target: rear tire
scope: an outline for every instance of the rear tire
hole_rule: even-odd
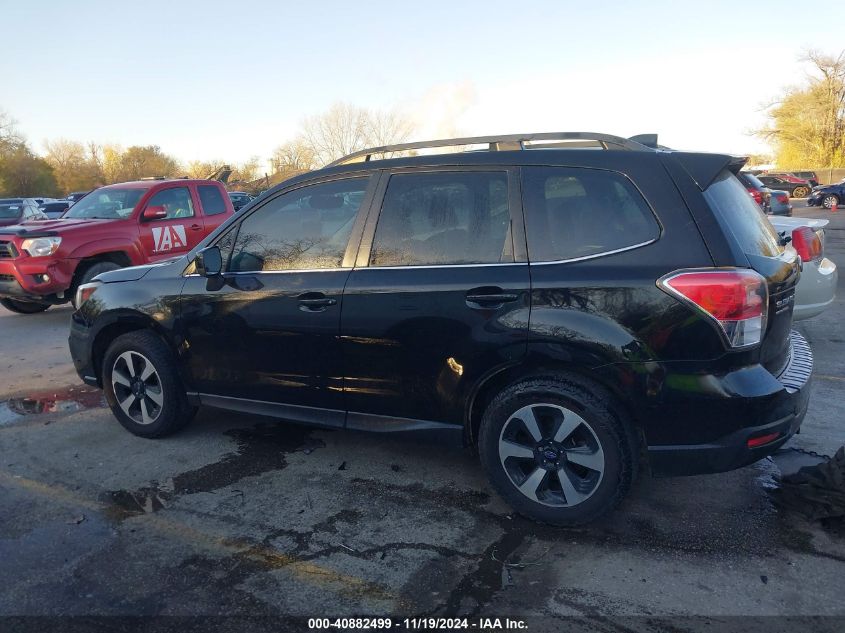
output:
[[[15,313],[22,314],[32,314],[46,311],[51,305],[50,303],[46,303],[31,301],[23,301],[6,298],[0,299],[0,304],[8,310]]]
[[[172,434],[186,426],[196,414],[197,408],[189,404],[172,352],[160,337],[147,329],[122,335],[113,341],[105,354],[102,365],[102,382],[107,402],[118,421],[130,432],[141,437],[156,438]]]
[[[839,202],[839,197],[833,194],[825,196],[822,200],[822,206],[827,209],[831,209],[834,205],[838,206]]]
[[[71,302],[74,308],[79,308],[76,304],[76,288],[87,283],[89,283],[99,274],[119,269],[122,267],[114,262],[106,261],[93,264],[86,269],[81,276],[78,283],[74,288],[71,294]]]
[[[802,186],[794,188],[793,192],[792,197],[797,198],[806,198],[809,193],[809,188]]]
[[[637,466],[637,444],[630,419],[607,390],[579,376],[566,374],[531,378],[511,385],[493,399],[483,415],[478,442],[481,461],[491,483],[504,500],[519,513],[533,520],[560,526],[576,526],[594,521],[614,508],[625,496],[635,478]]]

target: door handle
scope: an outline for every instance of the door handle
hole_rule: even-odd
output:
[[[297,299],[300,305],[300,310],[310,312],[325,311],[329,306],[333,306],[337,304],[337,299],[327,297],[321,293],[306,293],[297,297]]]
[[[202,226],[198,224],[194,224],[189,227],[192,230],[197,231],[202,229]]]
[[[506,292],[497,287],[488,287],[486,288],[478,288],[468,291],[466,295],[466,302],[471,307],[483,307],[487,308],[500,306],[505,303],[516,301],[520,296],[516,293]]]

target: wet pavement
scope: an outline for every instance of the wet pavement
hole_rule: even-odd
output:
[[[803,431],[780,454],[744,469],[718,475],[673,479],[639,478],[624,505],[600,523],[572,531],[538,525],[514,516],[485,483],[476,458],[466,451],[413,438],[310,429],[252,416],[202,409],[193,425],[173,438],[153,441],[130,436],[117,424],[96,393],[73,380],[64,346],[67,308],[30,316],[0,315],[3,332],[15,331],[14,340],[0,339],[2,359],[27,358],[22,341],[40,341],[42,371],[27,361],[7,363],[0,400],[0,614],[329,616],[370,615],[419,616],[538,616],[549,630],[565,630],[565,617],[643,616],[639,630],[662,630],[648,617],[682,615],[845,615],[842,588],[845,575],[845,529],[841,520],[813,522],[772,502],[781,475],[817,461],[845,443],[845,291],[827,314],[799,326],[814,348],[818,378]],[[838,220],[828,239],[829,255],[845,268],[845,218]],[[614,630],[620,627],[598,623],[595,630]]]

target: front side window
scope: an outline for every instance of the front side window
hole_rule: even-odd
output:
[[[433,172],[414,174],[398,174],[391,176],[377,224],[370,260],[372,266],[454,265],[461,264],[513,262],[506,172]]]
[[[185,187],[178,187],[176,188],[163,189],[152,196],[147,203],[147,208],[155,206],[163,206],[167,214],[164,220],[194,217],[194,211],[189,189]]]
[[[212,185],[198,185],[198,190],[200,201],[205,215],[210,216],[224,213],[227,209],[222,195],[217,187]]]
[[[349,238],[368,184],[369,178],[353,178],[302,187],[270,200],[242,221],[231,256],[229,270],[233,272],[247,272],[320,269],[341,267]]]
[[[528,167],[523,169],[523,189],[525,218],[530,260],[535,262],[567,260],[598,255],[643,244],[659,237],[660,228],[649,206],[640,193],[626,177],[615,172],[594,169],[554,167]]]

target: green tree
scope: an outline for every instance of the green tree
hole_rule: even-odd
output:
[[[92,189],[102,184],[103,177],[98,164],[91,156],[85,146],[81,143],[64,139],[45,142],[46,155],[45,159],[52,167],[60,190],[65,194],[75,191],[83,191]]]
[[[781,99],[774,104],[769,112],[770,124],[758,133],[772,144],[775,151],[775,159],[779,168],[790,169],[825,166],[832,168],[845,167],[845,50],[835,57],[811,50],[802,60],[811,65],[811,72],[806,85],[788,89]]]
[[[34,155],[24,144],[0,158],[0,192],[6,196],[54,196],[59,194],[59,189],[52,168],[45,160]]]

